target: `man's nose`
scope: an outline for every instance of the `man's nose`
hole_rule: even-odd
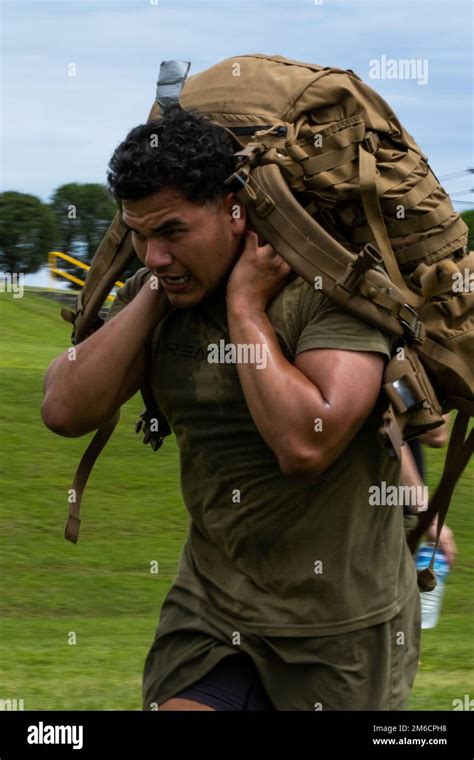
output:
[[[145,266],[150,270],[157,270],[172,265],[173,261],[173,258],[168,249],[166,241],[165,241],[152,238],[148,241],[147,246],[145,260]]]

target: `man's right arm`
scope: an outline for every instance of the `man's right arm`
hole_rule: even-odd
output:
[[[138,391],[144,380],[145,364],[145,340],[171,307],[165,292],[150,287],[150,280],[147,280],[134,299],[96,332],[75,347],[75,358],[71,359],[68,349],[59,355],[49,366],[44,381],[44,397],[41,409],[44,424],[54,432],[67,437],[77,437],[95,430],[112,418],[117,410]]]

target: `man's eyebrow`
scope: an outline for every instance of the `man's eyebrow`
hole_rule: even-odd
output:
[[[166,232],[177,227],[185,226],[185,222],[180,219],[168,219],[164,224],[152,229],[152,233],[161,233]],[[135,228],[125,222],[123,218],[121,220],[125,226],[129,229],[133,231],[138,232]]]

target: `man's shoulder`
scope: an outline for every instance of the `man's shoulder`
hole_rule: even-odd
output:
[[[124,284],[120,289],[117,294],[118,295],[126,300],[130,301],[137,295],[150,273],[149,269],[146,267],[141,267],[130,277],[126,279]]]
[[[310,283],[296,273],[292,273],[283,287],[267,306],[267,313],[272,322],[280,326],[293,324],[300,327],[304,326],[328,300],[322,291],[317,289]]]
[[[375,351],[390,356],[390,337],[382,334],[379,330],[364,320],[339,305],[314,284],[308,282],[295,274],[272,301],[268,310],[268,314],[274,327],[284,340],[293,356],[302,351],[314,348],[332,348],[359,351]]]
[[[150,273],[150,270],[145,267],[141,267],[132,276],[127,278],[121,288],[118,289],[116,297],[105,318],[106,323],[107,322],[132,301],[139,292],[143,284]]]

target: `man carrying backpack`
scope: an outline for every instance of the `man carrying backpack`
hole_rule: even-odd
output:
[[[398,710],[405,704],[415,677],[419,651],[420,613],[415,567],[405,540],[402,507],[369,505],[369,488],[380,483],[399,485],[399,462],[388,457],[377,436],[386,402],[380,393],[384,363],[390,356],[390,338],[342,309],[300,277],[250,230],[244,207],[223,183],[233,170],[233,147],[225,130],[194,113],[173,107],[160,120],[135,128],[117,148],[110,163],[109,184],[120,205],[123,220],[133,231],[134,248],[144,266],[121,289],[104,326],[78,345],[74,363],[65,351],[49,367],[45,382],[44,421],[55,433],[80,436],[101,427],[148,380],[178,442],[183,498],[191,521],[176,577],[162,606],[159,625],[144,666],[143,709],[178,710]]]

